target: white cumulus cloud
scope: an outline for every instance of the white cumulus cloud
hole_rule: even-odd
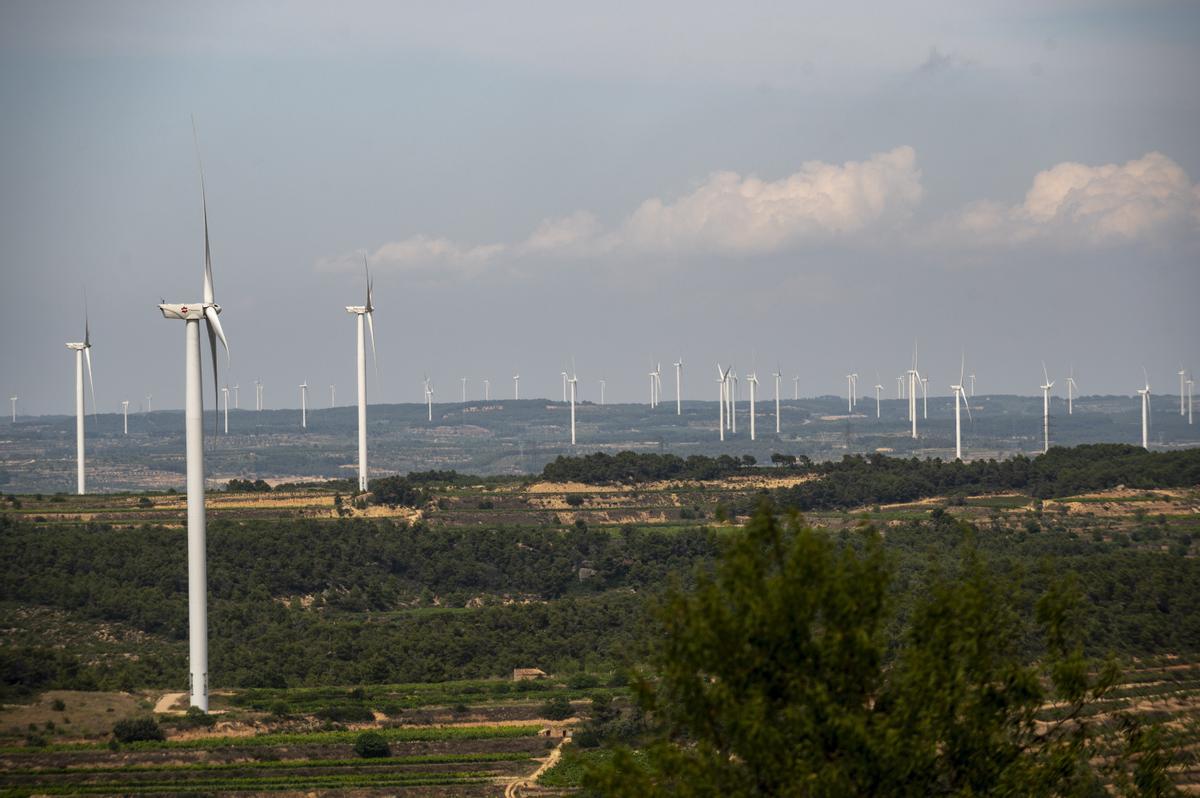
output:
[[[1123,164],[1092,166],[1071,162],[1060,163],[1037,174],[1022,203],[1013,205],[990,201],[974,202],[942,221],[935,233],[935,239],[953,238],[963,243],[986,246],[1046,242],[1068,245],[1103,246],[1141,241],[1158,242],[1200,230],[1200,189],[1177,163],[1161,153],[1152,152]]]

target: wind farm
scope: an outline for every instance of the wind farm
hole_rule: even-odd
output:
[[[257,4],[1,3],[0,384],[11,405],[0,421],[0,794],[543,798],[693,795],[1170,795],[1200,793],[1200,435],[1192,410],[1200,328],[1200,113],[1188,75],[1200,73],[1200,7],[1182,3],[953,4],[944,0],[863,9],[816,3],[701,7],[673,0],[580,9],[559,4]]]

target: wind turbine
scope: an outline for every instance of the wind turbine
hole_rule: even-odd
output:
[[[1148,382],[1148,378],[1144,369],[1145,387],[1137,390],[1137,392],[1141,397],[1142,442],[1143,448],[1149,450],[1148,439],[1148,434],[1150,419],[1150,401],[1151,389]]]
[[[330,409],[336,407],[336,390],[334,384],[330,384]],[[236,407],[236,385],[235,387],[235,409]]]
[[[661,363],[658,363],[654,372],[654,382],[655,386],[654,391],[654,403],[656,408],[661,402],[662,387],[661,380]]]
[[[576,405],[577,385],[578,381],[574,368],[574,359],[572,359],[573,363],[572,373],[568,381],[570,388],[571,437],[571,442],[572,446],[576,445]]]
[[[847,374],[846,376],[848,388],[848,413],[853,413],[854,397],[854,382],[855,374]]]
[[[1049,444],[1049,392],[1055,383],[1049,380],[1044,361],[1043,362],[1044,383],[1040,386],[1043,392],[1043,421],[1044,443],[1043,453],[1048,452]]]
[[[357,409],[358,433],[358,489],[365,492],[368,488],[367,443],[367,383],[365,333],[364,326],[369,328],[372,354],[378,384],[378,370],[373,321],[373,283],[370,276],[366,257],[364,253],[364,271],[366,287],[366,300],[364,306],[345,306],[347,313],[354,315],[356,322],[356,356],[358,405]]]
[[[432,423],[432,401],[434,393],[431,383],[427,375],[424,380],[424,393],[427,406],[427,420]]]
[[[897,386],[897,400],[900,400],[904,398],[904,393],[903,384],[904,376],[896,376]]]
[[[755,405],[756,389],[758,382],[756,372],[752,372],[748,377],[749,389],[749,404],[750,426],[750,437],[752,441],[756,440],[755,413]]]
[[[1073,375],[1073,367],[1072,365],[1067,380],[1068,415],[1073,415],[1073,392],[1077,390],[1077,385]]]
[[[77,494],[85,495],[85,463],[84,422],[85,410],[83,384],[83,362],[86,357],[89,387],[91,388],[93,410],[96,405],[90,353],[90,336],[88,319],[85,306],[85,336],[83,342],[71,342],[64,345],[75,352],[76,368],[76,433],[77,455]]]
[[[967,399],[965,390],[963,386],[963,374],[965,370],[965,353],[960,364],[960,378],[957,384],[950,386],[954,392],[955,406],[956,460],[962,460],[961,433],[961,405],[966,405],[969,419],[971,419],[970,403]]]
[[[606,382],[603,378],[599,380],[600,392],[600,404],[602,407],[605,403],[605,392]]]
[[[256,379],[254,382],[256,393],[256,411],[261,411],[262,409],[263,387],[260,379]]]
[[[223,386],[221,389],[223,397],[224,413],[224,434],[228,435],[228,424],[229,402],[229,392],[230,390],[228,386]]]
[[[11,396],[10,400],[12,408],[12,423],[16,423],[16,403],[19,397],[17,396]]]
[[[217,387],[217,341],[219,337],[229,360],[229,348],[218,317],[222,308],[215,302],[203,170],[200,165],[205,242],[202,303],[159,304],[163,318],[185,320],[185,421],[187,489],[188,587],[189,605],[189,672],[190,704],[207,713],[209,702],[207,626],[207,592],[202,378],[200,335],[200,320],[204,320],[209,341],[213,366],[214,400]]]
[[[928,416],[927,409],[927,405],[928,393],[927,389],[928,385],[928,377],[926,376],[921,377],[923,410],[922,415],[923,419],[927,420]]]
[[[1193,390],[1194,382],[1190,375],[1186,382],[1188,398],[1187,409],[1188,407],[1188,424],[1192,426],[1193,420]]]
[[[656,407],[658,402],[656,377],[656,373],[653,369],[648,372],[650,396],[650,408],[652,409]]]
[[[147,402],[147,413],[152,412],[152,394],[148,394],[146,398]]]
[[[563,397],[562,401],[565,403],[567,400],[567,387],[568,375],[565,370],[561,372],[562,384],[562,389]]]
[[[794,389],[794,400],[798,400],[798,383],[800,378],[797,374],[793,377]]]
[[[775,431],[778,436],[780,433],[780,390],[781,373],[777,365],[777,371],[773,373],[775,392]]]
[[[234,409],[236,410],[240,408],[239,401],[239,385],[235,384],[232,388],[234,395]]]
[[[970,397],[973,398],[975,397],[975,389],[976,375],[973,373],[968,376],[970,387]]]
[[[722,370],[718,362],[717,366],[719,390],[719,434],[721,442],[725,440],[726,418],[726,408],[729,376],[732,368]]]
[[[878,383],[874,386],[876,402],[877,410],[877,419],[881,418],[881,393],[883,386]],[[877,378],[878,380],[878,373]]]
[[[677,416],[681,416],[681,372],[683,364],[681,356],[680,359],[673,364],[675,368],[676,376],[676,389],[677,411]]]
[[[128,434],[128,425],[127,421],[128,417],[128,407],[130,403],[129,400],[122,400],[123,414],[123,434],[126,435]]]
[[[729,378],[729,392],[730,398],[729,419],[731,432],[736,435],[737,430],[736,423],[736,406],[738,379],[736,372],[732,372],[732,366]]]
[[[489,402],[490,398],[490,381],[487,377],[483,379],[484,387],[484,400]]]
[[[917,383],[921,381],[921,376],[917,368],[917,357],[918,351],[916,343],[914,341],[914,351],[913,355],[912,366],[908,372],[908,394],[909,414],[911,422],[911,436],[914,440],[918,438],[917,427],[916,398]]]
[[[306,415],[307,395],[309,387],[306,380],[299,385],[301,396],[302,426],[302,430],[307,428],[306,419]]]
[[[1185,415],[1185,406],[1184,402],[1185,384],[1186,372],[1181,365],[1180,369],[1177,373],[1180,380],[1180,414],[1181,416]]]
[[[519,400],[519,383],[520,375],[516,373],[513,377],[514,387],[514,400]]]
[[[461,389],[462,403],[466,404],[466,393],[467,377],[461,377]]]

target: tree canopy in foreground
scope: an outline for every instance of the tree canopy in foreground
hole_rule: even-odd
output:
[[[764,502],[741,538],[691,591],[671,590],[657,607],[655,644],[634,694],[651,727],[638,755],[623,748],[585,776],[588,791],[606,796],[953,795],[1104,796],[1106,782],[1130,794],[1159,795],[1173,792],[1157,735],[1128,720],[1089,721],[1087,709],[1111,690],[1120,676],[1112,662],[1098,668],[1084,658],[1075,620],[1081,599],[1073,582],[1060,583],[1039,599],[1035,620],[1046,652],[1037,664],[1028,664],[1019,654],[1024,625],[1011,599],[1013,587],[990,573],[968,545],[955,572],[936,575],[913,611],[907,632],[894,652],[886,652],[890,568],[877,533],[866,526],[855,546],[841,546],[793,519],[781,522]],[[1050,721],[1038,713],[1050,701],[1058,708]],[[1117,734],[1104,740],[1098,732],[1104,723]]]

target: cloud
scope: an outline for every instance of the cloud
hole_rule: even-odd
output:
[[[914,149],[902,146],[864,161],[834,165],[816,161],[804,163],[800,171],[774,182],[718,171],[696,189],[671,203],[658,198],[645,200],[624,224],[620,237],[624,245],[640,252],[763,254],[781,251],[806,241],[843,237],[876,225],[889,226],[905,220],[923,196]]]
[[[944,53],[935,45],[930,47],[928,57],[915,69],[918,74],[931,76],[973,66],[973,62],[953,52]]]
[[[932,237],[937,242],[953,241],[974,246],[995,246],[1045,242],[1071,246],[1099,247],[1138,242],[1162,242],[1200,231],[1200,189],[1177,163],[1161,153],[1152,152],[1123,164],[1092,166],[1071,162],[1063,162],[1037,174],[1022,203],[1013,206],[993,201],[974,202],[936,224]]]
[[[716,172],[688,193],[672,200],[649,198],[610,231],[587,210],[543,221],[524,239],[515,243],[469,244],[435,236],[417,235],[383,245],[368,256],[372,267],[431,275],[455,276],[499,269],[516,275],[539,263],[610,255],[618,259],[650,254],[764,255],[789,250],[809,242],[820,243],[855,237],[872,228],[892,228],[906,220],[923,196],[914,149],[902,146],[862,161],[837,165],[814,161],[804,163],[798,172],[773,182],[731,172]],[[321,261],[318,268],[335,269],[353,266],[361,256],[346,256]]]

